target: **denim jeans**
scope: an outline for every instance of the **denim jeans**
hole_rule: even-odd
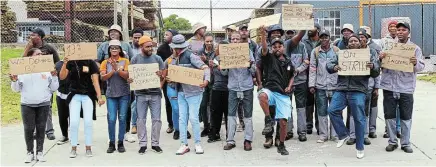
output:
[[[199,115],[199,110],[202,98],[202,94],[196,95],[197,96],[186,97],[184,93],[182,92],[178,92],[178,96],[179,112],[179,121],[180,137],[181,143],[186,145],[188,144],[187,139],[187,138],[188,116],[192,126],[195,143],[195,144],[199,144],[201,143]]]
[[[346,138],[349,134],[349,133],[343,121],[342,114],[343,109],[348,106],[350,109],[353,116],[356,129],[356,150],[364,150],[364,136],[366,124],[365,107],[365,102],[366,94],[362,92],[356,92],[336,91],[333,95],[331,104],[328,109],[328,112],[335,130],[337,133],[340,140]]]
[[[131,115],[132,119],[131,117],[132,126],[137,126],[137,105],[136,96],[135,99],[132,103],[131,106]]]
[[[91,146],[92,144],[93,126],[93,103],[89,96],[80,94],[75,94],[72,98],[71,102],[69,103],[70,115],[70,133],[71,139],[70,137],[71,145],[73,146],[77,146],[78,140],[78,131],[80,120],[80,116],[81,108],[83,108],[84,129],[85,137],[85,146]]]
[[[161,102],[162,96],[160,95],[138,95],[136,96],[137,104],[137,110],[138,116],[137,125],[137,129],[139,144],[140,147],[144,147],[147,146],[148,139],[147,134],[147,129],[146,124],[147,120],[147,114],[148,110],[150,111],[152,127],[151,125],[151,145],[154,146],[159,146],[160,134],[162,124],[161,117]]]
[[[243,112],[244,119],[243,119],[245,126],[244,135],[244,139],[249,141],[253,141],[253,124],[252,120],[253,108],[253,89],[250,89],[239,93],[235,91],[229,90],[228,107],[228,121],[227,126],[228,134],[227,143],[235,144],[235,139],[234,141],[237,125],[237,112],[239,104],[242,103],[244,110],[244,114]]]
[[[315,104],[318,112],[317,113],[319,121],[319,138],[322,140],[327,140],[330,136],[330,139],[337,138],[337,135],[335,131],[331,122],[330,120],[330,128],[329,127],[328,113],[327,110],[331,102],[332,96],[332,91],[319,89],[316,89],[315,96]],[[328,133],[330,129],[330,134]]]
[[[174,131],[179,131],[179,113],[178,96],[177,91],[173,88],[169,86],[167,86],[167,94],[170,104],[171,104],[172,114],[173,128],[176,130]]]
[[[124,140],[124,136],[126,129],[126,118],[127,112],[129,105],[129,101],[130,95],[124,95],[126,96],[117,97],[111,98],[113,97],[108,97],[107,100],[107,109],[108,113],[107,116],[108,126],[108,130],[110,142],[115,142],[115,135],[117,115],[118,115],[119,126],[118,131],[118,141],[122,141]]]

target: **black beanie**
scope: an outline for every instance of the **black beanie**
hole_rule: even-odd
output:
[[[179,34],[177,30],[171,29],[167,30],[167,31],[172,33],[173,37],[174,36]]]

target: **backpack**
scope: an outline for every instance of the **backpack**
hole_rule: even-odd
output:
[[[314,49],[315,51],[316,66],[318,63],[318,59],[320,51],[321,46],[319,46]],[[333,45],[332,47],[334,52],[336,53],[339,52],[340,49],[336,46]]]

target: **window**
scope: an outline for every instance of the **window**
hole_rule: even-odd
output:
[[[21,32],[22,35],[24,39],[27,39],[30,35],[32,33],[31,30],[34,29],[34,26],[18,26],[18,31]]]
[[[318,11],[321,17],[319,18],[315,18],[315,22],[318,22],[322,28],[323,29],[330,31],[331,36],[331,40],[336,40],[334,39],[340,38],[341,34],[340,31],[341,28],[340,11]]]
[[[64,37],[63,36],[65,35],[64,26],[60,26],[56,25],[57,26],[51,26],[50,29],[50,35],[55,35]]]

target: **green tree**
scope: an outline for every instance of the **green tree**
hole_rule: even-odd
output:
[[[163,19],[164,25],[163,30],[165,31],[169,29],[174,29],[180,31],[186,30],[190,30],[192,26],[191,25],[191,24],[187,19],[179,17],[178,15],[174,14],[171,15]]]

